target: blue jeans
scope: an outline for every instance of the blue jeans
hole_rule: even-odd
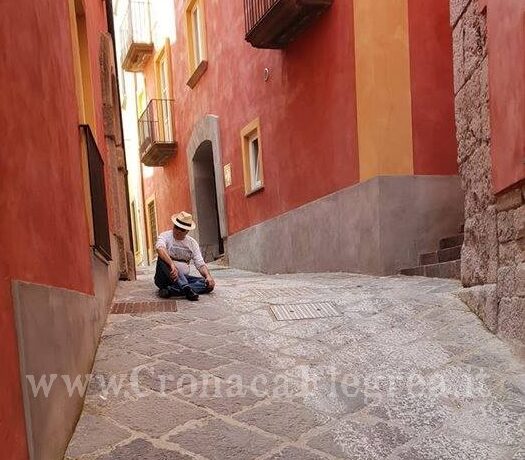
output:
[[[211,292],[207,285],[205,278],[188,275],[184,275],[183,273],[179,272],[178,278],[174,281],[170,276],[171,268],[159,257],[157,260],[155,277],[154,278],[154,282],[159,289],[168,289],[171,295],[176,296],[184,295],[183,290],[186,286],[190,286],[195,293],[200,294]]]

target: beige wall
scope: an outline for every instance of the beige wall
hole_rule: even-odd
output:
[[[31,460],[54,460],[62,458],[72,435],[83,406],[83,396],[74,391],[70,397],[63,375],[72,382],[78,377],[90,374],[101,332],[104,326],[118,278],[118,265],[115,261],[108,265],[97,258],[92,257],[92,268],[95,296],[65,289],[25,282],[14,281],[12,287],[17,331],[20,367],[29,452]],[[42,376],[49,380],[53,374],[57,376],[47,397],[41,392],[35,395],[31,383],[31,377],[38,384]],[[117,242],[113,238],[112,251],[118,252]]]

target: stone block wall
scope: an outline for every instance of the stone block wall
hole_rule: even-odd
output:
[[[107,152],[106,163],[106,179],[109,183],[109,193],[107,197],[109,206],[111,227],[118,246],[118,266],[120,279],[127,280],[135,279],[135,262],[131,239],[130,215],[129,204],[127,197],[127,171],[119,112],[120,108],[117,85],[117,71],[115,64],[113,49],[113,43],[110,33],[100,33],[99,54],[99,59],[101,79],[103,119],[103,124]]]
[[[525,260],[525,188],[518,187],[495,196],[492,189],[492,168],[490,144],[489,66],[487,41],[486,10],[481,8],[478,0],[451,0],[451,23],[453,28],[454,76],[459,171],[465,196],[465,238],[462,251],[461,280],[466,289],[460,294],[463,299],[493,333],[525,343]]]

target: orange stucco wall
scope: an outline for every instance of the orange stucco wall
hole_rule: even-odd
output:
[[[169,225],[169,213],[190,205],[187,175],[186,148],[194,124],[206,114],[219,115],[223,165],[231,162],[233,183],[225,192],[229,231],[233,233],[359,181],[356,138],[354,48],[353,43],[353,10],[351,1],[336,1],[330,11],[285,51],[256,50],[244,40],[243,2],[206,2],[208,70],[192,91],[187,85],[188,74],[183,1],[176,1],[177,21],[177,41],[172,46],[174,93],[176,108],[175,131],[180,150],[166,168],[156,170],[150,188],[146,187],[146,196],[156,190],[160,228]],[[264,166],[265,190],[246,198],[244,192],[240,135],[241,128],[260,116]],[[264,68],[270,68],[270,80],[264,81]]]
[[[496,193],[504,190],[525,178],[525,17],[525,3],[521,0],[485,0],[487,7],[489,62],[490,111],[491,131],[491,148],[493,179],[493,188]]]
[[[407,0],[387,0],[380,2],[371,2],[367,0],[354,0],[356,49],[357,99],[357,120],[359,136],[359,153],[360,177],[362,181],[378,175],[406,175],[413,173],[412,121],[411,104]]]
[[[0,20],[0,70],[0,125],[2,129],[0,197],[0,240],[2,244],[0,288],[0,355],[2,386],[0,397],[0,441],[2,457],[14,460],[27,458],[18,365],[18,360],[10,283],[13,279],[66,288],[92,294],[91,260],[82,181],[80,143],[68,6],[68,1],[46,1],[20,0],[3,4]],[[104,2],[86,2],[90,46],[94,93],[99,95],[95,101],[99,147],[103,150],[102,118],[98,67],[98,31],[105,29]]]
[[[414,174],[457,174],[453,95],[452,38],[449,23],[449,6],[447,1],[395,0],[372,2],[365,0],[355,0],[356,60],[360,173],[361,181],[379,175]]]
[[[457,146],[455,134],[453,76],[452,39],[449,17],[449,0],[432,1],[428,0],[408,0],[408,6],[412,111],[413,161],[415,174],[441,174],[446,175],[457,174]]]

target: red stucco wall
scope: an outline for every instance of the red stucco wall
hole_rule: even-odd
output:
[[[496,193],[504,190],[525,178],[525,15],[525,2],[521,0],[487,0],[489,75],[491,136],[491,148],[493,179],[493,186]]]
[[[411,80],[414,174],[457,174],[457,147],[455,133],[452,44],[452,33],[449,20],[449,1],[435,1],[408,0]]]
[[[0,223],[0,241],[2,245],[0,291],[0,355],[2,386],[0,397],[0,434],[1,456],[12,460],[25,459],[27,455],[19,377],[17,349],[10,285],[12,279],[66,288],[92,294],[91,260],[82,186],[78,118],[67,1],[46,1],[20,0],[4,3],[0,17],[0,89],[0,124],[2,131],[0,162],[0,208],[2,212]],[[88,28],[94,29],[90,36],[91,60],[97,117],[99,148],[103,148],[102,119],[98,65],[98,30],[105,29],[104,2],[87,2]]]
[[[356,115],[352,1],[339,1],[310,29],[285,51],[259,50],[252,48],[244,39],[243,2],[206,2],[208,70],[193,90],[186,86],[188,76],[183,1],[177,1],[177,41],[172,46],[172,57],[176,111],[175,125],[179,151],[168,167],[156,171],[150,187],[145,189],[146,196],[156,189],[160,228],[168,226],[171,211],[191,206],[187,180],[186,148],[194,124],[206,114],[219,115],[223,164],[232,163],[233,185],[226,189],[226,204],[230,234],[357,182],[359,178],[356,139]],[[240,130],[256,117],[260,117],[264,168],[265,190],[245,199],[242,166]],[[265,82],[263,76],[265,67],[272,71],[269,81]]]

